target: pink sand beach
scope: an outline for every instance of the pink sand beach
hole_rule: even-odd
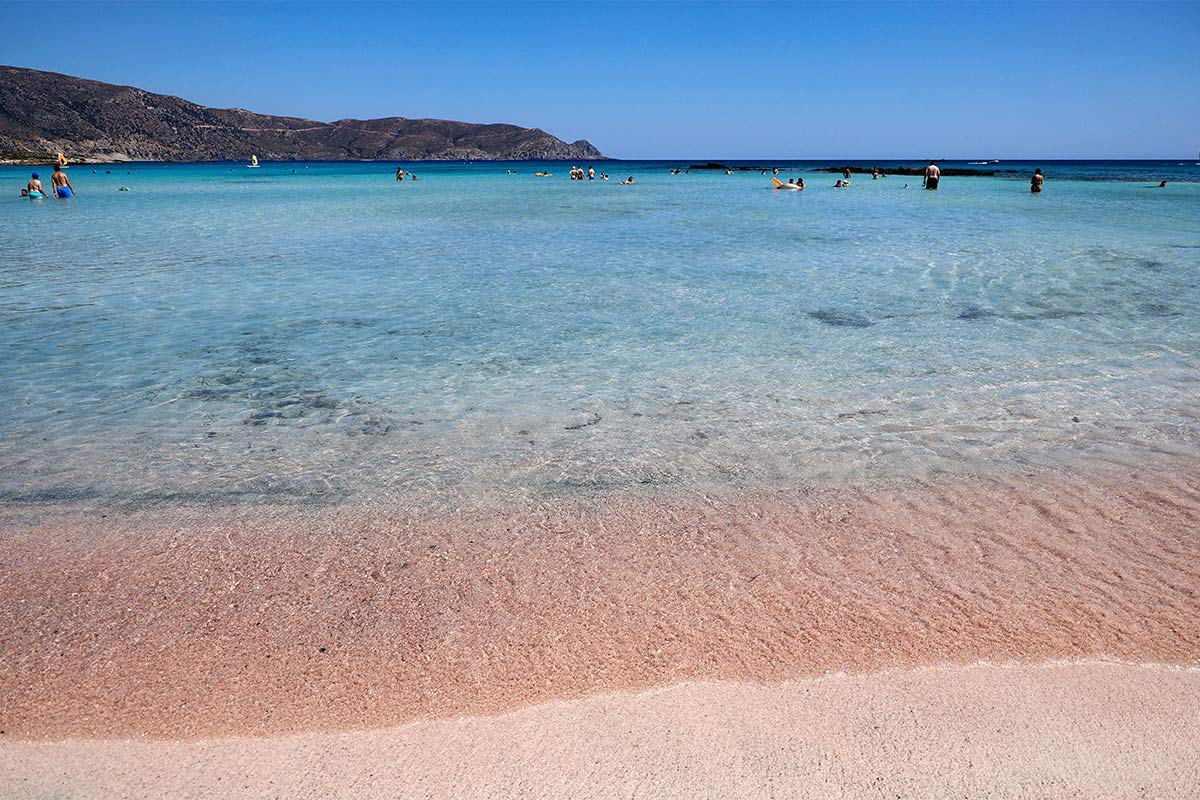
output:
[[[469,797],[901,796],[1086,797],[1186,796],[1200,787],[1196,708],[1200,695],[1200,474],[1190,462],[1168,462],[1151,469],[1113,466],[1047,475],[949,479],[790,492],[597,498],[517,508],[474,506],[436,512],[377,508],[171,513],[144,512],[97,520],[65,508],[35,517],[7,511],[0,574],[0,788],[6,796]]]

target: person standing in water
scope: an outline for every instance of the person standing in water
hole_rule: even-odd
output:
[[[928,190],[937,191],[941,173],[940,169],[932,159],[924,171],[924,188]]]
[[[46,194],[40,179],[39,173],[33,172],[30,179],[27,184],[27,196],[34,198],[45,197]]]
[[[56,197],[65,199],[71,197],[74,192],[73,188],[67,175],[62,171],[60,166],[56,164],[53,168],[53,173],[51,179],[53,188]]]
[[[589,181],[595,181],[595,171],[593,166],[589,166],[587,172],[587,177]]]
[[[1030,192],[1036,194],[1041,193],[1044,181],[1044,177],[1040,168],[1036,168],[1031,180],[1031,185]]]

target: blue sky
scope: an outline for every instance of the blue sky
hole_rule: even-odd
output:
[[[345,117],[434,117],[537,126],[565,139],[587,138],[611,156],[630,158],[854,158],[963,157],[1118,158],[1191,157],[1200,149],[1200,3],[937,3],[532,3],[276,3],[9,3],[0,35],[0,63],[50,70],[177,95],[204,104],[329,120]]]

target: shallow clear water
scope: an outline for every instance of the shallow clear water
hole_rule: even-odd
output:
[[[934,194],[913,178],[856,176],[850,189],[833,189],[834,175],[807,172],[805,193],[773,192],[759,173],[668,175],[666,164],[609,163],[612,182],[570,183],[563,164],[412,165],[422,181],[397,184],[387,164],[148,165],[70,170],[80,196],[72,200],[0,203],[0,495],[7,503],[93,497],[139,503],[267,498],[393,500],[415,490],[500,490],[532,496],[605,489],[701,489],[1048,465],[1104,448],[1191,449],[1200,430],[1200,166],[1060,165],[1040,197],[1028,194],[1027,175],[946,179]],[[0,179],[17,193],[29,170],[0,167]]]

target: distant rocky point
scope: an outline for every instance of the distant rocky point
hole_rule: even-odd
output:
[[[477,124],[445,120],[392,117],[372,120],[343,119],[332,123],[259,114],[239,109],[211,109],[176,97],[54,73],[0,65],[0,160],[15,162],[41,162],[61,151],[72,161],[203,161],[248,159],[251,153],[263,160],[599,160],[605,157],[585,139],[569,144],[541,130],[505,124]]]

